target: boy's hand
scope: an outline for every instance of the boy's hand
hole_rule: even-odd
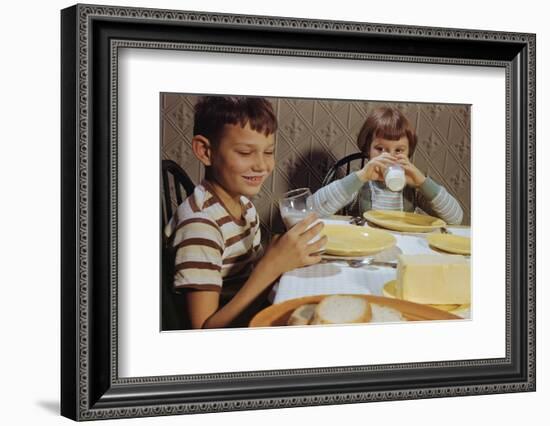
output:
[[[396,154],[397,164],[400,164],[403,168],[405,172],[406,181],[409,186],[418,187],[422,185],[426,179],[425,175],[413,164],[405,154]]]
[[[320,255],[316,254],[326,245],[327,237],[323,236],[318,240],[310,244],[309,241],[317,236],[322,229],[324,225],[321,221],[309,229],[307,227],[317,220],[317,216],[312,213],[285,233],[271,242],[267,249],[266,253],[261,262],[266,262],[266,266],[270,268],[278,276],[285,272],[298,268],[318,263],[321,259]]]
[[[369,160],[363,168],[357,172],[358,177],[362,182],[366,182],[374,180],[380,181],[384,181],[384,174],[387,167],[398,162],[397,157],[392,155],[388,153],[384,153],[380,155]]]

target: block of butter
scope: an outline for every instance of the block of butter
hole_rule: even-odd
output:
[[[470,304],[471,292],[470,286],[471,282],[470,273],[471,269],[469,260],[457,255],[400,255],[398,260],[396,290],[396,297],[409,301],[425,304]]]

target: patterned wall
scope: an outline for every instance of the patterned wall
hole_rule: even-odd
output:
[[[335,161],[358,150],[354,142],[368,112],[377,106],[390,104],[378,102],[316,100],[285,98],[271,98],[279,123],[279,129],[276,135],[276,168],[264,185],[259,195],[253,199],[261,220],[263,234],[267,236],[270,232],[280,232],[284,229],[278,213],[277,201],[281,194],[293,188],[308,187],[313,191],[319,188],[326,173]],[[470,225],[470,107],[466,105],[399,103],[391,103],[406,115],[417,131],[418,142],[413,161],[419,169],[447,188],[458,200],[464,211],[464,224]],[[161,95],[161,158],[175,160],[189,175],[195,183],[200,182],[204,172],[203,168],[193,155],[190,144],[192,136],[194,96],[167,93]]]

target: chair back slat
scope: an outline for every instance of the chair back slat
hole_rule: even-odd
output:
[[[346,171],[345,176],[349,175],[352,170],[351,166],[354,161],[360,160],[361,169],[362,169],[368,160],[366,156],[362,152],[351,154],[337,161],[328,171],[323,179],[322,186],[325,186],[329,184],[340,177],[338,174],[339,169],[345,168]],[[344,207],[341,212],[342,214],[346,215],[349,213],[347,207]]]
[[[184,199],[182,195],[182,187],[178,182],[174,182],[174,184],[176,196],[177,205],[180,205]]]
[[[162,160],[162,171],[163,195],[163,228],[172,216],[174,211],[172,204],[174,198],[179,206],[185,198],[193,193],[195,186],[193,182],[183,169],[175,162],[171,160]],[[172,185],[169,184],[172,179]]]
[[[173,161],[169,160],[162,160],[161,171],[163,190],[163,196],[161,201],[162,209],[162,227],[161,231],[162,239],[161,241],[162,245],[162,307],[162,330],[177,330],[190,328],[190,322],[187,314],[186,299],[184,294],[177,294],[173,287],[174,276],[175,252],[171,246],[163,231],[167,223],[171,219],[174,210],[172,202],[175,199],[178,205],[184,200],[184,194],[187,196],[193,193],[195,186],[193,182],[181,167]]]
[[[173,212],[172,211],[171,199],[170,194],[170,188],[168,174],[168,170],[162,169],[163,192],[163,224],[166,224],[168,220],[172,217]]]
[[[355,153],[347,156],[337,161],[329,169],[326,174],[324,180],[323,178],[322,187],[327,185],[336,179],[339,178],[338,174],[338,170],[345,166],[347,176],[351,171],[351,165],[355,160],[360,160],[361,168],[366,164],[367,158],[363,153]]]

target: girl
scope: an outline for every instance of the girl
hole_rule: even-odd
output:
[[[395,210],[428,214],[442,219],[448,224],[461,224],[463,216],[463,211],[456,199],[442,186],[423,174],[410,160],[417,144],[417,136],[404,115],[398,109],[390,107],[379,107],[369,114],[358,136],[358,147],[369,160],[363,168],[318,190],[312,197],[312,204],[315,211],[322,216],[334,214],[345,206],[351,203],[354,214],[359,215],[368,210]],[[405,171],[406,185],[402,191],[394,192],[388,189],[384,182],[384,172],[391,164],[400,164]]]

